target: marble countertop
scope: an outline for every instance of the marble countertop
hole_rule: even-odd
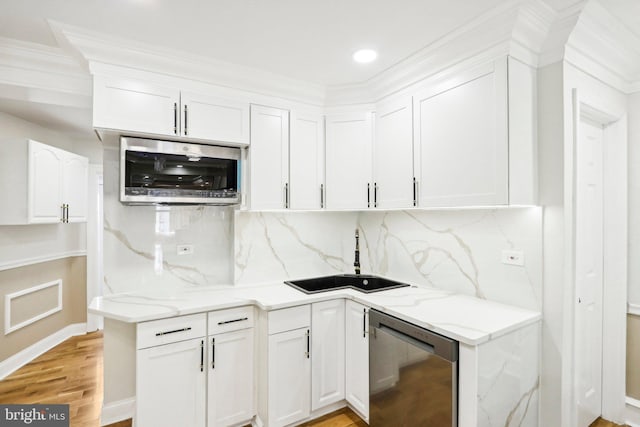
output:
[[[367,294],[351,289],[344,289],[308,295],[280,282],[257,286],[229,286],[199,287],[165,294],[153,293],[130,293],[94,298],[89,307],[89,312],[120,321],[134,323],[176,316],[249,305],[253,305],[267,311],[339,298],[350,299],[469,345],[478,345],[540,320],[542,315],[538,312],[441,290],[414,286]]]

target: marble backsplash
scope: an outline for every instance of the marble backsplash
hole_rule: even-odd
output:
[[[542,209],[530,208],[406,211],[331,212],[248,212],[236,211],[234,231],[234,281],[239,285],[353,272],[355,229],[359,229],[362,273],[378,274],[398,280],[448,290],[531,309],[540,309],[542,286]],[[502,250],[518,250],[524,253],[525,267],[502,264]]]
[[[119,150],[114,147],[104,147],[104,295],[127,292],[153,290],[162,295],[184,287],[270,283],[291,279],[354,272],[355,228],[359,229],[362,273],[378,274],[394,279],[475,296],[531,309],[540,309],[542,286],[542,211],[540,207],[521,208],[339,212],[248,212],[232,207],[196,206],[130,206],[119,203]],[[502,250],[518,250],[524,253],[524,267],[502,264]],[[193,253],[178,255],[178,245],[191,245]]]
[[[230,285],[233,281],[232,241],[233,235],[233,207],[195,206],[131,206],[121,204],[119,200],[118,149],[104,149],[104,281],[103,294],[107,295],[126,292],[154,290],[160,294],[171,294],[172,290],[195,286]],[[194,253],[178,255],[177,245],[191,245]]]

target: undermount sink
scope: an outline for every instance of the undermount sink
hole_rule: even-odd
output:
[[[368,293],[409,286],[408,284],[398,282],[380,277],[369,275],[355,275],[346,274],[342,275],[327,276],[300,280],[285,281],[285,283],[305,293],[310,294],[340,289],[349,288],[355,289],[362,292]]]

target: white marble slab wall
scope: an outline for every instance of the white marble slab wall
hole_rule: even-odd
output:
[[[477,427],[498,427],[509,426],[538,427],[539,381],[540,327],[537,323],[480,345],[477,349],[478,365],[478,404]]]
[[[282,213],[237,211],[235,217],[235,264],[234,271],[236,284],[272,283],[289,279],[305,278],[349,272],[353,272],[354,252],[354,242],[353,238],[357,221],[357,212],[288,212]]]
[[[233,266],[232,250],[233,226],[233,207],[187,206],[129,206],[120,203],[118,189],[118,149],[106,148],[104,154],[104,294],[151,290],[169,294],[172,290],[188,287],[232,284]],[[177,255],[177,245],[193,245],[193,254]]]
[[[469,210],[345,212],[236,212],[234,237],[235,247],[234,277],[237,284],[269,282],[339,273],[352,273],[354,258],[354,229],[360,229],[360,241],[362,272],[380,275],[425,286],[430,286],[533,309],[539,309],[541,298],[541,208],[510,208],[506,209],[477,209]],[[503,249],[523,251],[525,263],[523,267],[502,264],[501,259]]]

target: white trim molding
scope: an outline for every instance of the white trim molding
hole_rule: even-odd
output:
[[[5,317],[4,321],[5,331],[5,335],[20,329],[63,310],[63,301],[62,296],[63,282],[61,278],[53,281],[48,282],[9,294],[5,294]],[[57,302],[56,306],[35,316],[14,325],[11,324],[11,303],[14,299],[49,288],[54,286],[58,286],[57,295]]]
[[[615,17],[599,1],[589,1],[582,11],[565,47],[565,60],[580,69],[620,91],[627,94],[640,90],[640,37],[630,30]]]
[[[628,314],[631,314],[636,316],[640,316],[640,304],[628,303]]]
[[[57,260],[67,258],[82,256],[87,256],[87,250],[76,250],[70,251],[57,253],[35,257],[19,259],[0,263],[0,271],[12,269]]]
[[[135,414],[135,397],[128,398],[103,405],[100,421],[100,426],[105,426],[129,419],[133,419]]]
[[[631,427],[640,427],[640,400],[635,399],[628,396],[626,398],[626,405],[625,424]]]
[[[0,380],[1,380],[42,354],[73,336],[82,335],[86,333],[86,323],[75,323],[67,326],[6,359],[0,362]]]

